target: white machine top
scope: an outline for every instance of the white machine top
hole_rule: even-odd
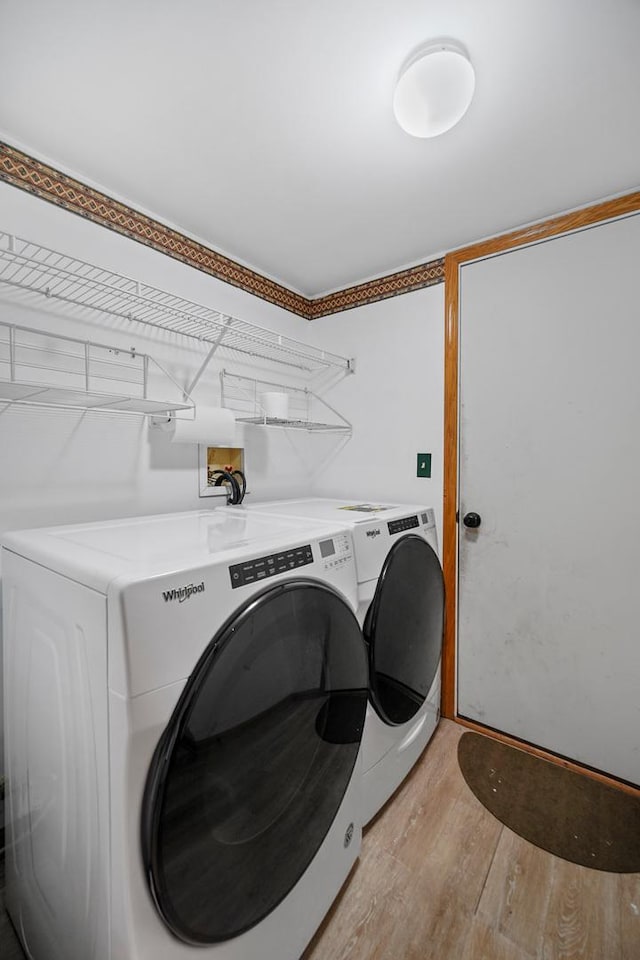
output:
[[[330,536],[347,532],[347,523],[312,523],[292,517],[271,517],[239,509],[215,508],[210,510],[168,514],[35,529],[8,533],[3,538],[3,546],[21,556],[39,563],[103,593],[112,581],[121,577],[131,580],[184,572],[190,569],[218,563],[228,564],[261,551],[269,552],[298,544],[313,535]]]
[[[412,514],[429,514],[429,524],[435,524],[433,510],[423,505],[361,502],[356,500],[321,498],[303,498],[269,502],[253,503],[245,508],[250,511],[261,511],[272,516],[295,517],[340,523],[350,526],[366,523],[375,523],[384,520],[392,520]],[[426,525],[428,521],[422,521]]]
[[[394,541],[407,534],[413,534],[423,537],[437,553],[437,536],[434,509],[420,505],[360,502],[356,500],[346,500],[319,498],[306,498],[257,503],[253,503],[244,509],[249,513],[280,518],[304,518],[308,522],[337,523],[352,530],[356,569],[359,584],[377,580],[386,556]]]

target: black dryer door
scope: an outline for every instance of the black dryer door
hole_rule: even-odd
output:
[[[176,937],[195,945],[227,940],[254,926],[288,894],[309,865],[330,828],[351,779],[363,731],[367,697],[367,653],[356,618],[342,598],[329,587],[312,580],[289,580],[254,596],[217,632],[191,675],[154,754],[144,795],[141,828],[143,859],[152,896],[163,920]]]
[[[398,725],[409,721],[423,704],[434,681],[441,655],[444,615],[444,584],[439,559],[431,547],[422,537],[407,535],[395,542],[386,557],[372,602],[367,612],[363,630],[369,646],[371,701],[378,714],[386,723]]]

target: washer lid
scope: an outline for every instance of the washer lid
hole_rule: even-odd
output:
[[[373,522],[387,521],[414,513],[429,513],[429,524],[435,523],[433,510],[423,505],[366,502],[350,498],[343,499],[331,498],[301,498],[277,501],[254,502],[244,508],[249,512],[259,512],[273,516],[305,518],[340,523],[351,526]]]
[[[309,523],[296,518],[263,516],[237,508],[216,508],[209,510],[120,519],[7,533],[3,539],[4,546],[23,556],[64,574],[103,593],[116,577],[135,579],[182,572],[219,562],[230,563],[261,551],[267,552],[309,539]],[[325,536],[345,532],[347,524],[317,525]]]

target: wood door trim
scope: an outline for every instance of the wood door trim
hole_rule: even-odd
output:
[[[446,259],[450,257],[459,265],[463,263],[541,241],[553,237],[585,228],[595,224],[635,213],[640,210],[640,190],[568,213],[492,238],[477,242],[449,253],[445,259],[445,284],[446,282]]]
[[[443,568],[446,592],[445,625],[442,661],[442,716],[457,720],[456,689],[457,581],[458,444],[459,388],[459,303],[460,267],[466,263],[589,227],[596,224],[640,212],[640,190],[626,195],[606,201],[515,231],[456,250],[446,255],[445,264],[444,467],[443,515]],[[493,735],[493,731],[485,730],[488,735]]]
[[[457,598],[457,510],[458,488],[458,376],[459,286],[459,266],[453,254],[445,257],[445,343],[444,404],[445,408],[444,431],[443,498],[443,571],[445,586],[445,628],[442,657],[441,676],[442,699],[441,706],[442,715],[454,719],[455,713]]]
[[[492,739],[514,747],[539,758],[550,762],[569,770],[589,777],[607,786],[612,787],[632,796],[640,799],[640,787],[601,772],[595,769],[581,764],[554,753],[547,751],[532,744],[460,716],[455,716],[455,722],[473,731],[487,736]]]

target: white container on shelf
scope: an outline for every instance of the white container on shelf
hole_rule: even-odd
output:
[[[274,391],[268,391],[260,394],[260,402],[266,418],[288,419],[289,413],[289,397],[286,392]]]

